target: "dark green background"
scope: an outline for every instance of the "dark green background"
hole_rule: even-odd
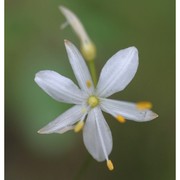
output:
[[[96,45],[98,54],[96,61],[98,74],[105,63],[113,54],[119,50],[134,45],[139,49],[140,64],[136,76],[125,90],[112,96],[117,99],[131,101],[150,100],[154,105],[153,110],[159,114],[159,118],[147,123],[138,123],[130,121],[122,125],[109,115],[104,115],[112,131],[113,137],[113,150],[110,157],[114,163],[115,169],[112,173],[108,171],[105,163],[101,163],[91,160],[86,170],[84,170],[81,179],[96,179],[149,180],[175,180],[175,80],[174,76],[175,66],[175,2],[171,0],[104,0],[79,0],[75,1],[45,0],[5,0],[5,54],[6,60],[5,64],[6,90],[6,137],[6,180],[68,180],[76,177],[87,158],[91,158],[84,146],[81,133],[77,134],[71,132],[61,135],[54,134],[48,135],[38,135],[36,131],[70,107],[66,104],[56,102],[43,92],[34,82],[35,73],[41,70],[52,69],[76,81],[66,55],[63,40],[69,39],[79,47],[78,39],[69,27],[62,31],[58,28],[66,20],[57,8],[61,4],[74,11],[82,21],[92,39]]]

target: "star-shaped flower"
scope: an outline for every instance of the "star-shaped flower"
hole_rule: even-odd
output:
[[[102,111],[110,114],[120,122],[125,122],[125,119],[133,120],[139,122],[149,121],[157,117],[158,115],[150,110],[142,108],[149,104],[139,104],[109,99],[107,98],[115,93],[123,90],[130,82],[133,78],[138,68],[138,50],[134,47],[130,47],[119,51],[107,61],[101,72],[97,87],[95,88],[88,68],[83,58],[77,48],[69,41],[65,40],[65,45],[69,59],[71,65],[79,85],[79,87],[74,84],[71,80],[51,70],[46,70],[38,72],[35,77],[36,83],[49,95],[56,100],[62,102],[73,104],[75,104],[74,106],[62,114],[53,121],[38,131],[40,134],[63,133],[72,129],[77,132],[83,129],[83,138],[85,146],[94,159],[98,161],[107,161],[107,165],[110,170],[113,170],[113,165],[111,161],[108,157],[112,149],[112,135],[110,129],[103,116]]]

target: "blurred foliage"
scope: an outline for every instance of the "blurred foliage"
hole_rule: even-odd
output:
[[[112,131],[114,146],[111,155],[115,168],[114,172],[109,172],[106,167],[105,163],[99,163],[94,160],[91,161],[86,171],[83,175],[81,179],[120,179],[127,180],[131,179],[144,180],[171,180],[175,179],[175,132],[175,74],[175,19],[174,10],[175,2],[170,0],[154,0],[150,1],[136,0],[99,0],[84,1],[82,0],[74,1],[56,0],[52,1],[44,0],[34,1],[36,0],[5,0],[5,52],[6,60],[5,64],[6,96],[6,180],[17,180],[21,179],[30,180],[38,180],[73,179],[80,169],[86,159],[90,157],[84,146],[81,133],[77,134],[70,132],[60,135],[38,135],[36,131],[70,107],[70,105],[57,102],[52,99],[47,95],[35,84],[34,79],[35,73],[41,70],[49,69],[54,70],[76,81],[69,63],[63,43],[63,39],[69,39],[79,47],[79,43],[77,38],[69,27],[62,31],[59,28],[65,19],[58,10],[58,6],[62,5],[66,6],[76,13],[83,23],[90,36],[97,46],[97,51],[98,55],[96,61],[98,74],[105,63],[116,51],[133,45],[137,47],[139,51],[140,63],[138,71],[135,77],[128,87],[123,91],[114,95],[113,98],[129,101],[135,101],[148,100],[153,102],[154,106],[153,110],[159,114],[159,118],[153,121],[145,123],[137,123],[130,121],[124,124],[120,124],[107,114],[106,119]]]

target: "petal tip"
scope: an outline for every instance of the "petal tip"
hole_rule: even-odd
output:
[[[136,51],[137,51],[137,48],[134,46],[131,47],[131,48]]]
[[[39,72],[35,74],[34,80],[37,84],[39,82]]]
[[[47,75],[45,74],[51,71],[49,70],[42,70],[38,72],[35,74],[35,76],[34,80],[37,84],[41,79],[43,77],[45,76],[43,75]]]
[[[62,5],[61,5],[57,8],[59,8],[59,10],[64,11],[62,10],[67,9]]]
[[[137,53],[138,53],[138,50],[135,46],[131,46],[133,47],[129,47],[131,48],[132,52]]]
[[[42,70],[38,71],[35,75],[35,77],[38,77],[39,75],[43,75],[44,73],[50,71],[48,70]]]
[[[153,119],[157,118],[158,116],[159,118],[159,115],[155,113],[153,113]]]
[[[49,127],[49,125],[47,125],[43,127],[36,132],[39,134],[48,134],[52,133],[52,132]]]
[[[65,6],[61,5],[58,7],[62,14],[66,17],[67,15],[66,14],[71,10],[68,10]]]
[[[64,40],[65,45],[69,45],[72,44],[69,40],[65,39]]]
[[[39,134],[44,134],[42,130],[41,129],[36,132]]]
[[[158,117],[158,114],[155,113],[151,111],[147,111],[146,115],[145,116],[145,120],[152,120]]]
[[[39,134],[49,134],[48,131],[47,131],[43,128],[39,130],[36,132]]]

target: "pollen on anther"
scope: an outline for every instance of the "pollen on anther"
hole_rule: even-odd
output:
[[[77,123],[74,128],[74,132],[76,132],[76,133],[80,131],[82,130],[80,129],[82,129],[84,125],[84,121],[81,121]]]
[[[124,117],[120,115],[117,115],[116,118],[120,123],[125,123],[126,121]]]
[[[150,102],[144,101],[140,101],[142,102],[138,102],[136,105],[138,109],[142,110],[147,109],[151,109],[152,107],[152,103]]]
[[[88,80],[86,81],[86,85],[89,89],[92,85],[92,84],[90,80]]]
[[[111,160],[107,160],[107,166],[110,171],[112,171],[114,168],[113,164]]]

